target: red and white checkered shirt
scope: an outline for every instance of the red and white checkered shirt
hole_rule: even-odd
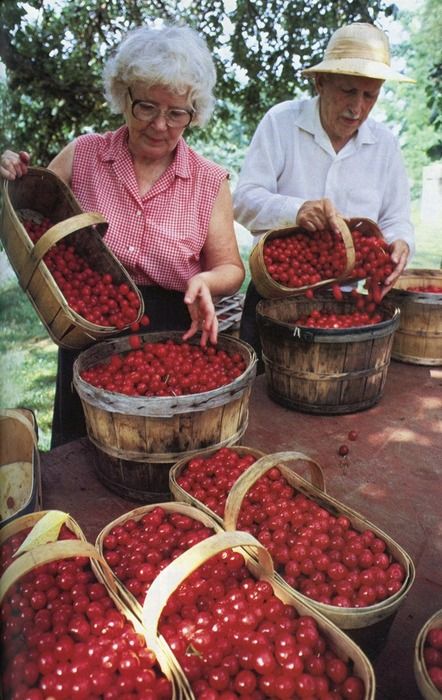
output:
[[[168,289],[185,291],[189,278],[201,271],[200,254],[206,240],[213,205],[222,181],[228,176],[224,169],[194,152],[181,137],[176,148],[174,160],[146,195],[140,198],[131,156],[127,144],[128,127],[123,126],[114,132],[81,135],[76,141],[72,177],[72,190],[84,211],[99,211],[110,224],[103,239],[138,285],[158,285]]]

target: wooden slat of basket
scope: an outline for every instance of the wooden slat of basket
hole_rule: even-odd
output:
[[[405,550],[386,533],[357,512],[325,493],[323,489],[306,481],[292,469],[284,465],[300,458],[298,453],[283,452],[267,455],[253,464],[237,481],[231,490],[226,505],[224,525],[230,531],[235,530],[244,495],[250,486],[271,468],[277,467],[290,485],[336,516],[341,514],[348,517],[353,528],[359,531],[369,529],[386,542],[389,553],[405,567],[406,578],[400,590],[385,600],[365,608],[342,608],[317,602],[288,586],[280,574],[274,574],[282,585],[306,601],[342,629],[359,629],[376,623],[392,614],[403,601],[413,583],[415,576],[415,568],[413,562]]]

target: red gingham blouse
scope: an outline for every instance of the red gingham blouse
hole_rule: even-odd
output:
[[[72,175],[72,190],[84,211],[98,211],[105,217],[109,224],[104,240],[138,285],[158,285],[168,289],[185,291],[189,278],[201,271],[200,254],[206,240],[213,205],[221,183],[228,175],[224,169],[194,152],[181,137],[176,149],[174,160],[146,195],[140,198],[131,156],[127,144],[127,127],[123,126],[114,132],[82,135],[76,139]]]

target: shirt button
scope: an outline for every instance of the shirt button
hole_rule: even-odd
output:
[[[141,210],[137,210],[136,215],[137,216],[141,216],[142,213]]]
[[[135,251],[135,247],[133,245],[130,245],[130,247],[129,245],[127,249],[129,253],[130,251],[131,253]]]

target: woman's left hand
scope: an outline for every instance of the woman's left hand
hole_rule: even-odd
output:
[[[187,340],[200,330],[202,334],[201,339],[201,345],[206,347],[208,339],[212,344],[216,344],[218,332],[218,319],[217,319],[211,293],[207,284],[198,274],[189,280],[184,300],[188,307],[192,322],[190,328],[183,336],[183,340]]]
[[[405,268],[409,254],[409,246],[403,239],[396,239],[390,246],[390,252],[393,263],[395,263],[395,268],[383,284],[382,297],[383,297],[389,292],[397,278],[399,277]]]

